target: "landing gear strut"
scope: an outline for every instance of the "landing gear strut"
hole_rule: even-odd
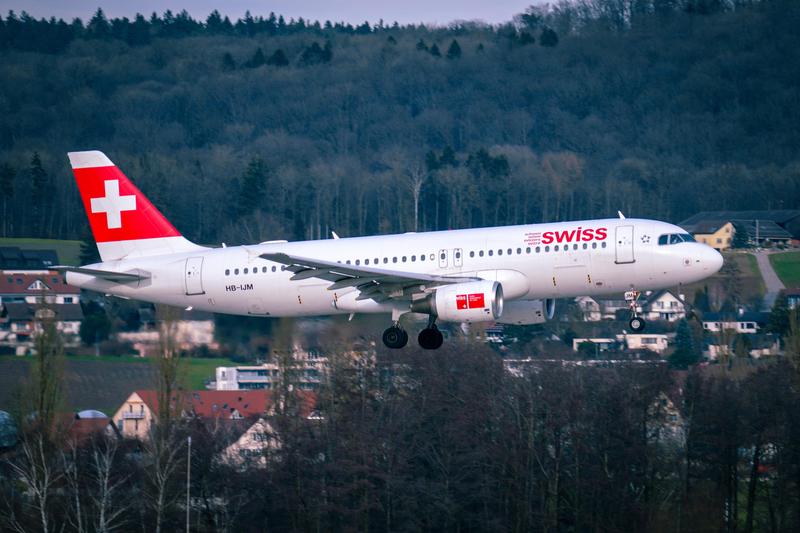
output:
[[[408,343],[408,333],[400,327],[398,323],[395,323],[384,331],[382,338],[383,342],[388,348],[395,349],[403,348]]]
[[[435,324],[435,317],[431,316],[428,323],[428,326],[419,333],[418,338],[419,345],[424,349],[433,350],[440,348],[443,343],[443,335],[438,329]]]
[[[632,290],[625,293],[625,299],[628,303],[632,316],[629,322],[629,326],[631,330],[638,333],[644,330],[645,326],[645,320],[638,316],[637,307],[637,301],[640,295],[639,291]]]

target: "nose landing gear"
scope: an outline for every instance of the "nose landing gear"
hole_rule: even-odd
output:
[[[625,292],[625,299],[628,304],[632,316],[629,322],[629,326],[631,330],[638,333],[644,330],[645,326],[645,320],[638,316],[637,307],[637,301],[640,295],[639,291],[632,290]]]

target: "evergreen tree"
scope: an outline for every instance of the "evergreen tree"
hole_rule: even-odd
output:
[[[48,187],[48,176],[44,169],[38,152],[34,152],[28,172],[30,177],[32,189],[31,215],[33,220],[30,226],[32,235],[37,236],[41,236],[46,226],[44,220],[48,203],[48,199],[52,197],[52,192]]]
[[[738,224],[733,224],[734,228],[733,229],[734,233],[731,245],[732,248],[743,249],[750,248],[751,244],[748,238],[748,235],[743,225]]]
[[[423,39],[421,39],[417,42],[416,47],[416,49],[420,51],[427,51],[429,50],[427,45]]]
[[[438,44],[433,44],[430,49],[430,54],[435,57],[441,57],[441,53],[437,45]]]
[[[236,69],[236,64],[234,59],[230,53],[226,52],[223,56],[222,62],[222,66],[223,70],[227,71],[231,71]]]
[[[708,287],[706,286],[702,289],[697,289],[694,296],[694,308],[703,313],[710,311],[710,304],[708,294]]]
[[[7,163],[0,164],[0,196],[2,196],[2,236],[7,238],[9,230],[9,226],[8,203],[13,199],[14,191],[14,184],[16,173],[14,167]]]
[[[87,26],[87,32],[88,36],[100,39],[105,39],[110,37],[111,33],[111,27],[102,9],[98,8],[94,15],[90,20]]]
[[[289,61],[282,49],[278,49],[267,59],[267,64],[272,66],[283,67],[289,65]]]
[[[461,48],[457,40],[453,39],[447,51],[446,57],[451,60],[460,58],[462,53]]]
[[[559,39],[556,32],[550,28],[544,28],[540,36],[540,42],[541,46],[550,47],[555,47],[558,43]]]
[[[767,325],[767,331],[781,336],[785,336],[789,330],[790,321],[789,317],[790,311],[786,295],[782,292],[777,298],[770,313]]]
[[[266,59],[262,50],[261,47],[258,47],[254,54],[244,65],[247,68],[257,68],[266,64]]]
[[[476,52],[479,53],[483,53],[485,49],[484,44],[480,42],[476,48]]]
[[[100,261],[100,258],[96,242],[89,228],[86,228],[83,234],[83,238],[81,241],[80,246],[79,265],[85,265],[95,263]]]
[[[248,214],[255,210],[261,203],[266,186],[267,172],[267,168],[266,164],[261,158],[255,157],[249,162],[241,181],[241,185],[238,205],[239,213],[242,215]]]
[[[533,35],[526,31],[522,31],[519,36],[518,43],[523,46],[535,43],[535,39]]]
[[[688,321],[684,319],[679,322],[676,332],[675,343],[675,350],[669,358],[669,362],[672,367],[680,369],[685,369],[692,365],[696,364],[700,359],[700,352],[697,350]]]
[[[326,41],[326,42],[323,49],[322,55],[321,57],[323,62],[330,62],[332,59],[332,46],[330,41]]]

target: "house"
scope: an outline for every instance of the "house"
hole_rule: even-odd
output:
[[[47,304],[80,304],[80,289],[67,285],[63,276],[58,272],[49,270],[35,271],[15,271],[5,270],[0,273],[0,304],[12,303]]]
[[[41,321],[48,319],[54,320],[57,329],[64,335],[64,339],[67,344],[77,343],[81,323],[84,317],[81,306],[73,304],[63,304],[41,305],[26,303],[4,303],[0,309],[0,343],[9,345],[16,346],[18,354],[23,355],[27,349],[32,348],[31,342],[35,336],[41,329]]]
[[[779,337],[772,334],[756,334],[748,333],[741,336],[747,348],[748,355],[755,359],[771,356],[779,355],[781,352]],[[735,353],[735,345],[725,340],[709,336],[704,340],[703,353],[704,357],[712,361],[729,357]],[[733,339],[734,344],[738,339]]]
[[[600,304],[593,298],[588,296],[575,297],[575,301],[581,313],[583,321],[589,321],[591,322],[600,321],[603,317]]]
[[[789,309],[796,309],[800,304],[800,287],[793,288],[788,288],[784,290],[784,294],[787,300],[787,305]]]
[[[18,247],[0,247],[0,270],[47,270],[59,264],[58,255],[54,250],[32,250],[22,249]]]
[[[581,350],[581,345],[588,343],[588,347],[595,353],[610,351],[631,350],[648,350],[660,354],[667,350],[670,340],[675,334],[635,333],[618,334],[613,338],[577,338],[573,339],[573,351],[577,352]],[[587,350],[586,346],[582,349]]]
[[[643,317],[648,320],[663,320],[672,322],[686,318],[687,305],[683,294],[676,295],[667,290],[661,290],[648,295],[643,305]]]
[[[620,312],[626,316],[628,316],[630,312],[630,303],[623,299],[598,299],[597,302],[600,308],[602,319],[615,320]],[[642,300],[641,299],[636,302],[636,310],[638,314],[642,314],[643,312]]]
[[[173,334],[177,349],[183,351],[189,351],[204,346],[212,350],[218,349],[219,345],[215,339],[215,324],[212,313],[197,311],[191,311],[183,310],[181,315],[173,324]],[[120,332],[116,334],[116,339],[120,342],[126,342],[132,344],[140,357],[154,355],[160,348],[160,334],[155,319],[150,319],[146,317],[151,314],[148,310],[139,310],[144,324],[142,331]]]
[[[710,332],[719,332],[727,330],[742,334],[753,334],[758,333],[760,329],[766,325],[769,317],[769,313],[755,312],[746,312],[742,311],[736,314],[732,313],[720,313],[710,312],[704,313],[702,320],[703,330]]]
[[[226,367],[217,367],[216,372],[215,390],[254,390],[263,389],[268,390],[276,388],[281,379],[281,366],[276,363],[266,363],[261,365]],[[294,364],[288,367],[288,371],[292,373],[291,381],[301,390],[315,390],[319,388],[321,378],[325,371],[326,359],[314,359],[312,360],[294,360]]]
[[[697,242],[706,244],[714,248],[719,251],[723,251],[731,248],[736,230],[734,225],[731,221],[725,220],[702,220],[690,228],[683,227],[692,234]]]
[[[789,239],[800,239],[800,210],[749,210],[747,211],[706,211],[698,213],[678,224],[697,238],[703,238],[708,235],[713,235],[713,241],[708,244],[716,247],[716,239],[720,238],[724,241],[718,244],[725,244],[726,235],[724,231],[718,236],[718,232],[706,233],[718,225],[721,229],[724,224],[732,223],[734,227],[731,238],[739,231],[745,231],[747,239],[754,245],[761,246],[768,244],[788,243]]]
[[[174,411],[184,418],[195,417],[207,420],[239,420],[262,416],[272,404],[272,397],[267,390],[238,391],[204,391],[181,391],[172,398]],[[112,418],[121,435],[130,438],[144,439],[149,433],[151,426],[158,414],[158,393],[153,390],[138,390],[133,392],[117,410]]]
[[[280,436],[268,417],[260,417],[251,425],[233,442],[220,453],[220,460],[224,463],[241,467],[264,467],[270,462],[270,455],[280,450],[282,445]],[[316,403],[316,396],[312,393],[300,393],[297,414],[307,420],[317,421],[323,419],[315,409]]]

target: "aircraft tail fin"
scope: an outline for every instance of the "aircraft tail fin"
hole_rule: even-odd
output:
[[[183,237],[155,206],[150,202],[106,155],[99,151],[69,152],[69,158],[102,262],[134,257],[157,255],[204,249]]]

